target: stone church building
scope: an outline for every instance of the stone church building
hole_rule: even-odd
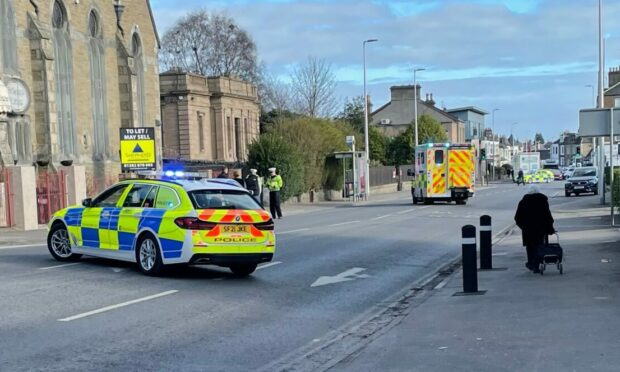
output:
[[[155,127],[155,136],[161,145],[161,120],[158,65],[159,41],[149,0],[0,0],[0,190],[0,216],[3,208],[18,221],[15,225],[31,224],[32,218],[26,216],[32,208],[39,209],[38,217],[41,224],[41,206],[47,206],[46,214],[64,204],[79,203],[79,196],[93,195],[117,181],[121,172],[119,157],[120,127]],[[49,179],[62,179],[63,186],[50,191]],[[54,204],[50,197],[56,195],[64,201]]]
[[[87,194],[92,195],[116,181],[120,172],[119,145],[119,131],[121,127],[155,127],[156,138],[161,139],[161,119],[158,68],[159,39],[148,0],[0,0],[0,173],[4,167],[15,165],[34,166],[38,174],[78,165],[85,168]]]

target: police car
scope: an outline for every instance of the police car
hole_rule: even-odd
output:
[[[525,175],[524,180],[525,183],[548,183],[552,181],[553,181],[554,177],[552,172],[548,170],[542,169],[529,174]]]
[[[56,212],[49,223],[48,248],[52,256],[59,261],[71,261],[87,255],[138,263],[139,270],[148,275],[159,275],[165,266],[173,264],[214,265],[227,267],[238,276],[249,276],[260,263],[271,261],[275,252],[274,222],[271,218],[248,192],[233,180],[219,179],[198,180],[176,179],[159,180],[133,179],[120,182],[109,188],[93,199],[85,199],[82,206],[69,207]]]

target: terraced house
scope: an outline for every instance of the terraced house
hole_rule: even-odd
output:
[[[73,175],[76,170],[91,195],[117,180],[120,172],[119,149],[119,128],[124,127],[156,127],[156,137],[160,138],[159,132],[160,120],[158,65],[159,40],[148,0],[0,0],[0,173],[7,177],[5,169],[10,166],[19,174],[27,167],[34,167],[38,191],[50,186],[42,183],[43,178],[59,174]]]

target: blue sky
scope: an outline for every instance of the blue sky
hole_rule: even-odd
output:
[[[547,137],[554,137],[564,130],[577,130],[578,109],[592,106],[592,91],[584,85],[597,85],[597,0],[267,0],[151,0],[158,28],[162,35],[175,20],[194,9],[224,11],[250,32],[258,46],[259,57],[273,74],[287,76],[294,65],[310,55],[323,58],[332,63],[339,82],[337,95],[342,99],[362,94],[362,40],[377,37],[379,42],[368,46],[367,55],[369,90],[376,108],[389,100],[389,86],[412,84],[412,66],[426,67],[418,76],[423,93],[432,93],[437,104],[448,108],[474,105],[489,111],[496,108],[495,123],[497,131],[508,134],[512,123],[517,122],[515,132],[520,139],[540,131]],[[620,18],[620,1],[605,0],[606,68],[620,65],[620,22],[612,22]]]

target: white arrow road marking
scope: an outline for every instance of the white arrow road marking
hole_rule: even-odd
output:
[[[277,265],[283,263],[279,261],[275,261],[273,262],[272,262],[260,265],[257,268],[257,270],[263,269]]]
[[[163,292],[153,295],[125,302],[118,304],[105,307],[95,310],[76,315],[70,317],[59,319],[57,320],[63,322],[67,322],[90,316],[119,308],[142,302],[154,299],[168,295],[173,294],[179,292],[176,290],[171,290],[169,291]]]
[[[366,268],[352,268],[341,273],[335,276],[322,276],[317,279],[310,287],[315,287],[337,283],[342,282],[349,281],[361,278],[369,278],[370,276],[366,274],[358,274],[366,270]]]

